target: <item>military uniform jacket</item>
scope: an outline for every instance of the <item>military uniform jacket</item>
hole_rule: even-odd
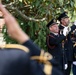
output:
[[[71,38],[71,33],[75,28],[75,27],[74,25],[71,29],[70,33],[67,35],[65,40],[64,41],[64,49],[66,53],[66,57],[68,55],[67,59],[68,61],[72,61],[73,59],[73,44]],[[65,28],[61,25],[59,25],[60,32],[61,31]]]
[[[23,46],[19,45],[13,45],[15,44],[9,45],[10,44],[6,45],[4,46],[6,47],[1,48],[0,46],[0,75],[28,75],[29,61],[30,61],[29,58],[30,54],[29,56],[29,50]],[[26,67],[27,67],[27,68],[26,69]]]
[[[73,61],[76,61],[76,37],[72,37],[73,45]]]
[[[59,59],[61,59],[63,55],[62,54],[62,42],[64,38],[65,40],[65,36],[63,35],[57,35],[59,36],[52,34],[54,33],[49,33],[51,34],[47,36],[47,43],[48,51],[51,55],[52,54],[53,57],[59,61],[61,60]]]
[[[63,75],[63,74],[58,68],[56,63],[50,54],[49,56],[48,54],[48,53],[43,52],[39,47],[35,45],[32,41],[28,40],[26,43],[25,41],[23,45],[25,46],[14,44],[16,45],[12,44],[7,45],[9,44],[2,46],[0,46],[0,75]],[[44,56],[48,55],[47,57]]]
[[[73,29],[71,33],[71,38],[73,43],[73,61],[76,61],[76,31],[75,30],[76,29],[76,26],[73,25],[73,26],[71,26],[71,29]],[[73,32],[74,30],[75,32]],[[74,28],[75,28],[75,29]]]
[[[23,43],[24,46],[28,48],[29,48],[31,56],[34,57],[35,61],[32,60],[33,62],[32,61],[30,65],[31,67],[30,66],[31,71],[30,75],[63,75],[63,73],[58,66],[58,64],[52,56],[53,55],[51,55],[47,52],[43,52],[45,51],[41,49],[35,44],[34,44],[32,40],[28,40],[28,41]],[[37,60],[41,62],[38,62],[35,60],[39,59],[40,60]],[[36,56],[36,59],[35,58]],[[41,60],[41,59],[42,59],[43,60]]]

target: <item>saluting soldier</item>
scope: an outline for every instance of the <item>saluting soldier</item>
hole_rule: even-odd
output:
[[[71,67],[71,66],[73,59],[73,44],[71,38],[71,33],[76,27],[74,24],[73,27],[69,27],[70,20],[67,14],[67,12],[64,12],[60,14],[58,18],[58,19],[60,22],[59,28],[61,32],[62,32],[65,27],[68,27],[68,31],[70,31],[68,35],[67,35],[65,40],[64,41],[64,49],[66,53],[66,55],[68,66],[67,64],[68,67],[65,71],[65,75],[70,75]],[[68,56],[67,57],[67,55],[68,55]]]
[[[5,45],[1,46],[0,44],[1,49],[0,50],[0,75],[63,75],[63,74],[58,68],[57,63],[56,65],[55,61],[49,53],[46,53],[33,43],[27,34],[23,32],[21,28],[19,26],[17,22],[13,16],[4,8],[2,4],[0,4],[0,10],[3,14],[3,15],[6,25],[8,32],[8,33],[10,36],[12,38],[19,42],[21,44],[23,44],[21,45]],[[24,45],[25,46],[21,46],[23,45]]]
[[[58,24],[55,19],[52,19],[47,25],[48,29],[50,30],[50,34],[48,34],[46,40],[47,41],[46,44],[47,42],[48,51],[51,55],[52,53],[53,59],[54,57],[57,62],[58,64],[59,62],[59,66],[63,71],[64,69],[63,70],[65,63],[63,66],[63,55],[62,46],[62,42],[66,37],[66,35],[70,32],[68,32],[66,27],[63,31],[63,34],[59,34],[59,29]]]

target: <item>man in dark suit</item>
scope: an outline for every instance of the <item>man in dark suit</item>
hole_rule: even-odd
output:
[[[37,46],[32,42],[27,34],[23,32],[21,28],[19,26],[17,22],[13,16],[4,8],[2,4],[0,4],[0,10],[3,14],[3,15],[6,25],[8,32],[8,33],[10,36],[12,38],[19,42],[21,44],[25,46],[20,47],[20,45],[14,45],[16,46],[10,45],[12,46],[6,45],[1,46],[0,53],[0,75],[63,75],[63,74],[58,68],[57,63],[56,65],[55,61],[49,53],[46,53]]]
[[[52,19],[47,25],[48,29],[50,30],[50,34],[46,36],[48,37],[46,39],[47,43],[48,51],[51,55],[52,53],[52,55],[59,64],[59,66],[64,72],[64,69],[66,62],[64,63],[62,62],[66,61],[62,59],[64,59],[63,56],[62,43],[66,36],[69,32],[68,33],[67,28],[64,28],[63,34],[59,34],[59,28],[57,23],[55,19]]]
[[[68,35],[67,35],[65,40],[64,41],[64,49],[66,53],[66,54],[67,58],[66,56],[68,63],[68,67],[65,71],[65,75],[70,75],[71,67],[71,66],[73,59],[73,44],[71,38],[71,33],[76,27],[74,24],[72,27],[68,28],[68,31],[70,28],[70,31]],[[60,20],[60,24],[59,27],[61,33],[65,27],[69,27],[70,20],[68,16],[67,17],[67,12],[64,12],[61,14],[60,15],[58,18],[59,22]],[[67,57],[67,55],[68,55],[68,56]]]

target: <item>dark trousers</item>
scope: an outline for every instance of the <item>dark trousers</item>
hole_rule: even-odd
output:
[[[76,65],[73,65],[72,69],[73,71],[73,75],[76,75]]]
[[[70,75],[71,70],[71,66],[72,62],[70,61],[68,61],[68,67],[65,71],[64,75]]]

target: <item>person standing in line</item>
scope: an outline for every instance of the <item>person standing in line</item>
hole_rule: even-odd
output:
[[[74,30],[73,30],[71,38],[73,43],[73,60],[72,67],[73,75],[76,75],[76,29]],[[76,25],[76,20],[75,20],[72,27],[71,28],[75,25]]]
[[[64,41],[64,48],[66,55],[67,61],[67,65],[68,67],[65,71],[65,75],[70,75],[71,67],[71,66],[73,59],[73,44],[71,38],[71,33],[76,27],[76,25],[73,25],[73,27],[69,27],[70,20],[67,14],[67,12],[64,12],[60,14],[58,18],[58,19],[60,22],[59,28],[61,32],[62,32],[65,27],[68,27],[68,30],[70,30],[69,34],[67,35],[65,40]],[[67,57],[67,55],[68,55],[68,56]]]
[[[19,25],[13,16],[8,12],[8,10],[5,9],[2,4],[0,4],[0,11],[3,13],[3,17],[5,21],[5,25],[6,25],[8,32],[8,35],[10,35],[11,38],[15,39],[16,41],[19,42],[20,44],[24,45],[22,46],[24,48],[23,46],[25,46],[26,48],[24,53],[24,50],[22,51],[20,49],[19,50],[14,48],[12,50],[11,49],[10,50],[7,48],[7,51],[5,47],[5,46],[7,47],[11,47],[12,48],[13,46],[12,47],[11,46],[6,46],[7,45],[3,46],[3,48],[0,49],[0,59],[1,61],[0,61],[0,73],[1,75],[63,75],[63,73],[58,68],[57,64],[55,63],[55,61],[49,53],[47,53],[40,49],[38,46],[32,42],[32,40],[30,38],[25,32],[23,32],[23,30],[19,27]],[[20,47],[20,45],[17,45],[17,47],[15,46],[17,48],[17,47]],[[5,56],[5,58],[3,56]],[[5,51],[4,48],[5,48]],[[10,54],[10,53],[12,53]],[[6,54],[4,55],[4,54]],[[9,60],[9,61],[8,60]],[[2,63],[1,63],[2,62]]]
[[[72,34],[72,37],[71,37],[73,44],[73,62],[72,67],[73,75],[76,75],[76,30],[74,30]]]
[[[55,19],[52,19],[47,25],[48,28],[50,32],[51,33],[47,35],[46,41],[48,49],[48,52],[54,57],[52,58],[56,58],[55,59],[59,65],[59,68],[63,70],[65,63],[63,66],[63,55],[62,46],[62,42],[66,37],[66,36],[69,32],[67,26],[65,29],[64,27],[63,34],[59,34],[59,29],[58,24]]]

